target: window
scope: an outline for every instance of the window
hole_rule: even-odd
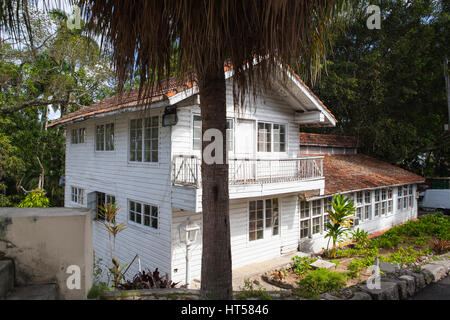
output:
[[[279,211],[278,198],[273,199],[250,201],[249,204],[249,240],[251,241],[263,239],[266,231],[266,235],[270,234],[274,236],[279,234]]]
[[[368,220],[370,219],[372,206],[370,205],[366,205],[364,208],[364,220]]]
[[[301,201],[300,204],[301,212],[301,216],[300,214],[301,219],[308,218],[310,217],[310,208],[309,203],[305,201]]]
[[[357,204],[363,204],[363,192],[357,192],[357,198],[356,196],[357,202]]]
[[[129,220],[137,224],[140,224],[144,226],[149,227],[153,229],[158,229],[158,208],[159,207],[143,203],[133,201],[129,201]]]
[[[82,205],[84,204],[84,189],[79,188],[75,187],[71,187],[71,200],[74,204],[75,203]]]
[[[380,213],[380,203],[375,203],[375,212],[374,216],[377,217],[379,217]]]
[[[96,151],[114,151],[114,124],[110,124],[100,125],[96,126]]]
[[[116,200],[115,201],[115,196],[104,194],[106,193],[97,192],[96,195],[96,206],[97,218],[101,220],[105,220],[104,217],[102,210],[101,212],[101,207],[103,207],[109,204],[114,204]]]
[[[74,129],[72,130],[71,141],[72,144],[81,144],[85,143],[85,128],[81,128],[77,129]]]
[[[329,215],[324,215],[324,231],[328,230],[328,226],[327,228],[328,222],[330,222],[330,218]]]
[[[370,204],[371,202],[371,193],[370,191],[366,191],[364,196],[365,198],[365,202],[366,204]]]
[[[286,152],[286,126],[278,124],[263,123],[259,122],[258,125],[258,152]]]
[[[158,152],[159,132],[159,117],[157,116],[147,118],[131,120],[130,125],[130,155],[129,160],[132,162],[146,162],[157,163],[159,156]]]
[[[332,198],[330,197],[324,199],[324,212],[326,213],[327,211],[331,211],[332,209]]]
[[[321,200],[316,200],[312,202],[313,210],[313,216],[317,216],[322,214],[321,209],[322,208],[321,204]]]
[[[309,220],[304,220],[306,221],[301,221],[300,228],[300,235],[301,239],[308,238],[309,236]]]
[[[317,217],[312,219],[312,234],[317,234],[321,232],[321,217]]]
[[[226,134],[227,151],[233,151],[234,149],[234,123],[232,119],[227,119]]]
[[[324,208],[321,199],[308,202],[304,201],[300,201],[300,237],[303,239],[318,234],[322,232],[322,223],[329,221],[329,215],[323,212]],[[324,204],[331,206],[331,198],[324,199]]]
[[[201,150],[202,146],[202,127],[201,116],[199,115],[194,115],[193,118],[193,150]]]

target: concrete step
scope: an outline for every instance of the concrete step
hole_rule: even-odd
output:
[[[41,285],[33,285],[21,287],[15,287],[10,293],[7,297],[7,300],[58,300],[58,288],[56,284],[45,284]]]
[[[0,260],[0,299],[5,299],[8,293],[9,292],[13,289],[14,283],[14,265],[12,261],[8,260]]]

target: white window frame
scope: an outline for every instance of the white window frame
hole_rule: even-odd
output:
[[[136,226],[143,229],[158,232],[160,228],[160,207],[154,204],[144,202],[131,199],[127,199],[127,220],[130,225]],[[131,203],[138,204],[141,206],[140,217],[141,215],[141,223],[135,221],[130,218],[131,208]],[[150,206],[149,226],[145,225],[145,206]],[[156,208],[157,212],[157,217],[152,216],[153,208]],[[157,226],[156,228],[152,226],[152,221],[156,219]],[[132,211],[135,215],[137,213],[136,209]]]
[[[256,149],[258,153],[265,154],[271,153],[280,154],[287,153],[288,151],[288,133],[289,125],[286,123],[277,123],[262,121],[257,121],[256,126]],[[274,129],[275,126],[283,126],[285,130],[284,137],[284,151],[275,151],[274,145],[275,146],[274,136],[275,138]],[[263,147],[261,151],[259,147],[260,145],[260,138],[259,125],[261,124],[266,125],[264,126],[270,125],[270,150],[267,150],[267,142],[265,139],[263,144],[264,148]],[[279,143],[281,147],[281,139],[278,143]]]
[[[150,115],[144,118],[133,118],[129,120],[128,137],[128,163],[134,165],[138,164],[143,165],[158,165],[160,161],[160,145],[161,127],[160,123],[161,119],[160,115]],[[132,160],[131,154],[132,150],[132,143],[131,139],[132,135],[132,122],[141,120],[140,137],[141,148],[140,153],[141,153],[139,161],[137,156],[135,160]],[[145,142],[146,142],[145,132],[147,128],[145,125],[145,121],[150,121],[150,130],[153,130],[155,128],[152,124],[154,118],[157,118],[157,138],[153,138],[153,134],[151,133],[150,141],[150,149],[146,150]],[[157,161],[153,161],[153,152],[157,151]],[[156,140],[156,150],[152,148],[152,140]],[[150,161],[146,161],[146,152],[150,152]]]
[[[85,189],[79,187],[73,186],[71,186],[71,202],[78,205],[84,205],[85,203]]]
[[[299,200],[298,206],[300,215],[299,233],[299,237],[300,241],[307,239],[317,238],[322,235],[326,229],[325,224],[326,217],[329,215],[325,213],[325,199],[318,199],[309,201],[303,200]],[[308,220],[308,237],[302,237],[302,223]],[[301,213],[305,211],[305,206],[302,210],[302,206],[307,205],[306,209],[309,213],[309,216],[303,218]],[[319,219],[319,228],[318,232],[314,232],[314,227],[317,226],[313,223]]]
[[[281,202],[279,197],[270,197],[266,198],[250,200],[247,203],[247,237],[248,243],[252,244],[257,242],[274,238],[280,237],[281,233]],[[252,202],[256,203],[255,204],[255,219],[252,220],[258,224],[258,220],[261,220],[263,224],[262,229],[257,226],[255,230],[251,231],[250,227],[250,223],[252,222],[250,215],[252,210],[250,208]],[[276,235],[274,232],[274,209],[273,203],[275,199],[277,200],[278,218],[276,226],[278,230]],[[267,201],[271,201],[271,206],[272,213],[271,224],[269,227],[267,224]],[[258,201],[262,201],[263,205],[262,209],[263,213],[263,217],[262,219],[258,219],[257,213],[258,209]],[[250,237],[250,232],[256,232],[256,238],[252,240]],[[258,231],[262,231],[262,238],[258,238]]]
[[[116,130],[116,126],[114,121],[108,121],[110,122],[99,123],[95,124],[94,139],[95,143],[94,144],[95,152],[101,153],[106,152],[115,152],[116,135],[115,134]],[[107,140],[106,135],[106,127],[108,126],[113,126],[113,134],[112,149],[108,150],[106,150],[106,144]],[[102,126],[104,127],[103,132],[103,147],[102,149],[98,149],[98,137],[97,133],[98,127],[100,127]]]
[[[201,152],[202,148],[202,119],[200,114],[196,113],[192,113],[191,126],[192,124],[191,131],[192,136],[191,143],[191,147],[193,151]],[[199,117],[200,119],[200,138],[195,138],[194,131],[195,133],[196,127],[198,130],[198,127],[195,126],[195,118],[196,118]],[[200,146],[198,149],[196,146],[195,141],[198,140],[200,141]]]
[[[75,128],[71,130],[71,144],[74,145],[85,144],[86,142],[86,128],[82,127],[84,128]]]

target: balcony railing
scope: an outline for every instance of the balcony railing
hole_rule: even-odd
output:
[[[285,182],[302,181],[323,178],[323,157],[301,157],[303,158],[291,159],[263,160],[255,159],[232,159],[228,160],[229,168],[229,184],[234,185],[259,184]],[[175,156],[173,163],[173,184],[178,185],[200,187],[201,183],[201,159],[194,156]]]

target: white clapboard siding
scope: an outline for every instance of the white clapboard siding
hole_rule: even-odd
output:
[[[65,203],[66,207],[75,207],[80,206],[71,202],[71,185],[85,190],[85,206],[87,206],[87,194],[94,192],[101,192],[115,196],[117,202],[121,209],[118,221],[127,224],[127,229],[119,234],[117,238],[117,257],[121,264],[130,263],[136,254],[140,254],[142,267],[151,269],[158,268],[163,273],[170,273],[171,253],[171,153],[170,142],[171,133],[170,128],[160,128],[159,137],[159,164],[128,163],[129,120],[137,118],[143,118],[149,115],[148,111],[144,112],[126,113],[94,120],[89,120],[67,127],[66,166],[66,180]],[[128,199],[159,206],[159,225],[157,230],[134,224],[127,219]],[[95,152],[95,125],[112,122],[115,124],[115,151],[109,152]],[[108,235],[102,222],[94,221],[94,247],[96,258],[101,258],[106,265],[110,265],[110,252]],[[74,145],[70,143],[71,130],[75,128],[86,128],[86,140],[84,144]],[[136,261],[127,273],[127,277],[131,277],[139,270]],[[151,115],[160,115],[162,110],[151,110]]]
[[[253,263],[261,262],[267,260],[279,257],[281,254],[282,245],[291,249],[286,252],[295,251],[298,245],[298,227],[297,196],[288,196],[280,199],[280,235],[255,241],[249,241],[248,229],[249,221],[248,207],[249,200],[230,200],[230,225],[232,256],[232,263],[233,269]],[[175,281],[185,281],[185,245],[180,244],[178,230],[178,226],[185,221],[187,217],[201,226],[202,224],[202,218],[201,214],[186,211],[174,210],[172,215],[173,219],[172,234],[172,276]],[[191,279],[199,279],[201,270],[201,236],[190,255],[190,271]]]

